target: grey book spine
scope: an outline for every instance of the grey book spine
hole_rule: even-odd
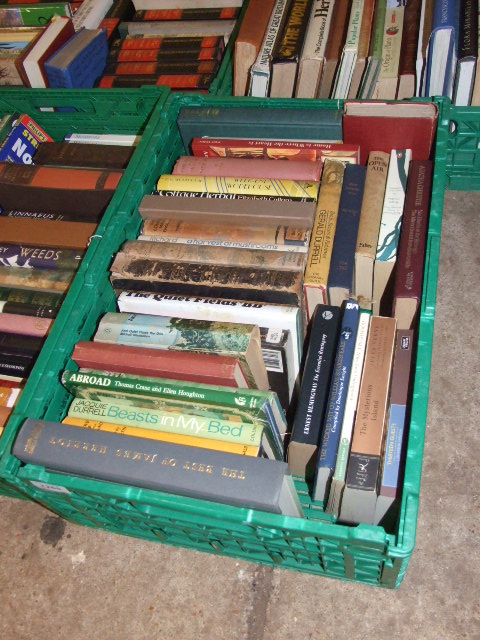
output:
[[[13,454],[25,463],[43,466],[50,470],[149,489],[194,498],[282,514],[286,485],[293,486],[286,462],[243,456],[112,433],[71,426],[49,421],[26,419],[21,428],[13,448]],[[302,515],[298,512],[283,515]]]

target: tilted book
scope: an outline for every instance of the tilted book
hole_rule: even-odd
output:
[[[346,483],[341,504],[340,521],[355,524],[362,523],[369,524],[373,523],[378,492],[378,484],[383,444],[385,433],[385,423],[390,387],[392,366],[396,335],[396,320],[388,317],[373,316],[371,320],[356,416],[347,470]]]
[[[293,474],[309,479],[314,477],[323,421],[327,405],[329,385],[334,364],[341,318],[341,313],[339,308],[318,303],[309,326],[308,344],[301,381],[298,401],[293,422],[292,433],[288,449],[288,464]]]
[[[381,151],[371,151],[368,158],[363,199],[360,215],[355,254],[354,281],[354,296],[363,309],[371,310],[373,297],[373,272],[378,240],[390,155]]]
[[[318,455],[314,482],[313,499],[326,503],[329,494],[331,481],[335,468],[348,390],[360,317],[360,306],[354,302],[347,302],[344,308],[339,337],[329,389],[329,395]]]
[[[259,327],[254,325],[183,319],[145,314],[135,314],[108,312],[101,317],[94,339],[97,342],[135,346],[142,346],[150,348],[183,352],[216,353],[220,355],[231,355],[240,359],[251,386],[264,390],[269,389],[267,375],[261,352]]]
[[[73,361],[80,367],[136,375],[150,376],[210,384],[238,388],[249,388],[249,383],[238,358],[231,356],[223,356],[211,353],[199,353],[168,351],[143,347],[131,347],[124,345],[81,341],[75,345],[72,357]]]
[[[304,279],[304,290],[307,319],[311,318],[317,304],[327,302],[327,286],[331,255],[333,245],[345,167],[342,163],[332,160],[325,163],[319,194],[315,219],[311,235],[310,245]]]
[[[22,462],[46,467],[55,471],[103,480],[246,508],[263,510],[302,518],[302,510],[286,463],[179,445],[91,430],[44,421],[27,419],[20,429],[15,442],[13,452]]]

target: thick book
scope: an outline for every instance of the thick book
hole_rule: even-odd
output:
[[[128,437],[131,436],[172,443],[187,446],[193,446],[227,452],[239,455],[258,456],[260,452],[260,446],[230,442],[208,438],[202,438],[181,433],[173,433],[135,426],[131,426],[98,420],[93,420],[67,417],[62,420],[62,424],[80,427],[87,429],[112,433],[117,433]]]
[[[447,96],[452,99],[453,94],[454,82],[458,56],[458,46],[460,15],[460,2],[449,0],[434,0],[432,32],[429,39],[426,63],[426,75],[424,96]]]
[[[272,69],[269,96],[279,98],[291,98],[294,94],[298,71],[298,66],[300,59],[310,15],[310,11],[313,0],[291,0],[286,15],[285,21],[276,41],[272,54]]]
[[[286,463],[154,441],[91,430],[49,422],[27,419],[20,429],[12,451],[22,462],[46,467],[54,471],[79,475],[173,494],[246,508],[263,510],[302,518],[302,510]],[[77,448],[76,442],[82,443]]]
[[[275,0],[250,0],[241,22],[237,36],[235,40],[233,75],[233,96],[243,96],[248,94],[250,70],[256,59],[260,50],[275,2]]]
[[[408,0],[405,7],[403,30],[402,34],[401,53],[399,61],[398,74],[398,82],[396,95],[396,99],[400,100],[412,98],[416,95],[416,72],[417,54],[420,31],[422,0]]]
[[[295,89],[295,98],[316,98],[318,92],[324,61],[327,42],[333,11],[335,0],[314,0],[312,6],[298,68],[298,74]]]
[[[305,266],[306,254],[300,253],[248,249],[244,248],[240,249],[226,247],[176,243],[159,243],[150,241],[132,240],[124,243],[114,259],[110,270],[115,271],[117,261],[123,263],[132,257],[173,262],[225,265],[233,267],[240,266],[246,266],[258,268],[294,271],[303,271]]]
[[[381,219],[374,268],[373,291],[373,300],[372,309],[374,314],[391,315],[393,279],[402,224],[408,175],[411,158],[411,149],[395,150],[394,148],[391,152]]]
[[[393,292],[393,303],[392,314],[397,320],[397,328],[402,330],[415,327],[421,302],[425,258],[431,193],[433,176],[433,166],[431,161],[412,161],[409,173],[401,233],[399,243]]]
[[[38,242],[38,245],[53,248],[61,247],[65,249],[71,249],[83,251],[88,245],[90,238],[95,232],[96,224],[80,222],[50,221],[50,220],[9,217],[0,216],[0,236],[3,242],[15,244],[16,243],[34,244]]]
[[[371,317],[369,312],[361,310],[352,363],[340,435],[334,471],[328,496],[328,501],[324,511],[338,517],[345,481],[347,466],[356,411],[364,362],[365,353]]]
[[[296,227],[264,223],[263,226],[255,225],[248,227],[244,225],[221,224],[211,225],[201,222],[183,221],[179,219],[163,219],[148,219],[144,221],[138,239],[160,242],[176,242],[180,243],[270,250],[275,251],[287,251],[307,253],[310,236],[310,225],[304,225]]]
[[[310,479],[314,477],[321,434],[321,430],[327,405],[329,385],[334,364],[341,318],[341,312],[339,308],[318,303],[310,323],[307,348],[297,404],[293,421],[291,438],[288,447],[288,462],[291,472],[296,475]]]
[[[13,333],[19,333],[28,336],[43,338],[47,335],[52,325],[53,320],[46,317],[37,317],[30,315],[23,315],[19,313],[8,312],[8,305],[13,303],[4,303],[0,302],[0,332]],[[17,309],[22,307],[17,305]],[[5,309],[7,306],[7,312]]]
[[[79,31],[63,45],[45,62],[44,66],[49,88],[93,88],[97,79],[102,75],[106,62],[108,47],[105,29],[84,29]]]
[[[348,301],[344,307],[332,376],[329,386],[329,393],[318,454],[313,491],[313,500],[323,502],[325,506],[329,495],[331,481],[335,468],[343,420],[345,412],[349,381],[352,369],[355,347],[360,317],[360,307],[356,302]]]
[[[345,169],[338,212],[336,229],[333,244],[327,283],[329,305],[340,306],[345,301],[352,297],[354,289],[354,268],[355,248],[357,240],[359,222],[362,205],[365,184],[366,170],[365,166],[349,164]]]
[[[469,106],[472,99],[478,55],[478,3],[471,0],[460,0],[460,7],[459,31],[458,46],[458,56],[453,93],[453,103],[458,106]]]
[[[250,78],[248,90],[248,95],[255,97],[268,97],[269,91],[271,76],[271,59],[274,47],[286,17],[288,7],[290,0],[275,0],[259,51],[256,59],[250,69]]]
[[[382,61],[377,81],[372,97],[376,99],[394,99],[396,95],[398,82],[398,73],[399,65],[402,54],[401,50],[404,18],[406,0],[387,0],[385,15],[382,48]]]
[[[136,375],[150,376],[218,385],[226,387],[243,388],[249,388],[248,380],[238,358],[207,353],[183,353],[175,351],[164,351],[150,348],[82,341],[76,344],[73,353],[72,358],[80,367]]]
[[[349,96],[350,86],[357,57],[364,6],[364,0],[352,0],[349,17],[345,41],[336,73],[332,93],[332,98],[339,99],[344,99]]]
[[[131,291],[122,291],[118,297],[117,303],[120,311],[132,313],[143,313],[176,317],[196,318],[202,320],[216,320],[224,322],[233,321],[248,324],[254,324],[271,331],[271,342],[281,337],[274,332],[290,332],[292,339],[293,362],[295,379],[299,371],[304,337],[303,320],[301,311],[298,306],[288,305],[277,305],[259,302],[234,300],[222,297],[217,298],[201,296],[175,295],[160,292],[155,294],[151,293]]]
[[[19,58],[16,62],[17,67],[24,81],[25,86],[33,88],[48,88],[48,81],[44,66],[46,61],[62,46],[74,35],[75,31],[73,24],[72,19],[66,16],[61,16],[55,15],[42,32],[31,44]]]
[[[341,506],[339,521],[354,524],[372,524],[374,519],[381,459],[385,430],[385,423],[390,387],[392,365],[396,335],[396,320],[392,318],[373,316],[371,320],[357,410],[353,433],[351,449],[349,456],[346,480]]]
[[[92,143],[59,142],[52,142],[48,144],[41,145],[35,155],[35,165],[50,166],[73,167],[100,169],[123,171],[127,167],[134,150],[132,147],[113,145],[100,145]]]
[[[140,215],[144,221],[149,220],[162,219],[211,224],[212,219],[230,226],[253,225],[275,225],[311,228],[315,214],[315,201],[311,199],[307,201],[293,201],[288,199],[234,198],[224,197],[212,198],[192,197],[181,195],[169,195],[159,198],[157,194],[146,194],[140,202],[138,209]]]
[[[68,249],[37,246],[33,245],[11,244],[0,242],[0,265],[20,267],[31,269],[77,269],[83,256],[82,252]]]
[[[324,61],[318,91],[316,97],[326,99],[331,96],[335,75],[338,66],[346,36],[352,0],[336,0],[334,5],[325,53]]]
[[[91,169],[28,165],[0,162],[0,170],[1,206],[5,209],[13,209],[56,212],[66,211],[81,214],[86,211],[103,212],[114,193],[122,176],[122,172],[116,171]]]
[[[256,301],[278,304],[286,304],[302,307],[302,273],[297,271],[281,271],[273,269],[257,269],[250,267],[232,267],[224,265],[215,265],[167,262],[158,260],[132,259],[122,273],[111,273],[110,281],[116,293],[126,290],[140,291],[152,293],[161,292],[177,295],[194,296],[227,297],[235,300]]]
[[[355,254],[354,283],[354,296],[363,309],[371,310],[373,297],[373,273],[381,218],[390,156],[387,152],[373,151],[369,153],[366,171],[365,185],[356,243]]]
[[[247,138],[295,139],[334,142],[339,142],[343,139],[341,111],[334,109],[293,108],[284,109],[280,108],[267,109],[260,107],[220,107],[213,109],[206,107],[182,107],[177,118],[177,122],[185,149],[189,153],[191,140],[207,134],[211,137],[231,137],[233,130],[236,137]]]
[[[156,190],[161,191],[178,191],[216,193],[236,194],[240,195],[277,196],[300,200],[305,198],[316,199],[318,190],[318,181],[267,178],[255,178],[202,176],[162,174],[157,181]]]
[[[67,370],[62,373],[61,383],[76,397],[89,398],[93,400],[108,400],[114,397],[121,398],[131,398],[163,400],[171,407],[184,408],[189,405],[203,409],[225,410],[244,418],[248,416],[250,421],[254,418],[262,423],[275,434],[276,440],[282,440],[287,430],[286,419],[275,392],[252,389],[242,389],[167,379],[144,376],[134,376],[122,373],[109,373],[93,370],[83,370],[77,371]]]
[[[0,161],[21,164],[31,164],[34,156],[39,147],[44,142],[49,142],[53,140],[31,117],[26,114],[22,114],[15,118],[13,122],[6,123],[6,127],[8,131],[0,146]],[[2,193],[0,205],[4,209],[8,208],[3,203],[3,191]]]
[[[412,150],[412,159],[426,160],[431,157],[436,136],[438,109],[433,102],[414,102],[404,101],[393,103],[377,101],[345,101],[344,106],[343,129],[345,143],[355,143],[360,145],[360,164],[366,164],[368,156],[371,151],[382,151],[390,153],[392,149],[403,149],[408,148]]]
[[[318,161],[300,160],[295,162],[279,159],[274,162],[266,161],[262,158],[258,159],[233,158],[185,156],[180,156],[175,163],[172,171],[173,175],[207,176],[253,178],[265,178],[279,180],[320,181],[322,163]]]
[[[268,379],[261,351],[259,327],[255,325],[244,325],[232,322],[203,321],[145,314],[135,314],[108,312],[101,317],[93,340],[102,343],[144,347],[185,353],[214,353],[220,355],[229,355],[240,359],[245,374],[249,380],[249,386],[264,390],[268,389]]]
[[[345,166],[341,163],[330,159],[325,165],[320,188],[315,219],[312,231],[304,279],[304,290],[307,319],[311,318],[317,303],[327,303],[327,286],[331,255],[334,239]]]

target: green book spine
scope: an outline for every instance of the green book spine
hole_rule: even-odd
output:
[[[89,399],[75,398],[69,407],[68,416],[74,418],[104,421],[133,427],[137,426],[165,432],[182,434],[252,445],[259,446],[261,441],[262,427],[259,423],[246,423],[234,420],[224,420],[208,417],[204,418],[194,413],[156,410],[149,408],[145,410],[141,407],[125,404],[119,401],[113,402],[97,402]]]

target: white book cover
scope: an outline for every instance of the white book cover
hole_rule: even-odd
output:
[[[345,43],[342,53],[339,67],[336,74],[332,96],[335,99],[347,99],[358,51],[359,40],[361,28],[364,5],[364,0],[353,0],[350,14]]]
[[[80,7],[73,16],[72,21],[76,32],[83,28],[90,29],[97,29],[113,3],[113,0],[83,0],[83,1]]]
[[[250,79],[249,95],[256,97],[267,97],[268,95],[271,71],[271,59],[272,53],[275,43],[289,0],[276,0],[257,59],[251,68]]]

